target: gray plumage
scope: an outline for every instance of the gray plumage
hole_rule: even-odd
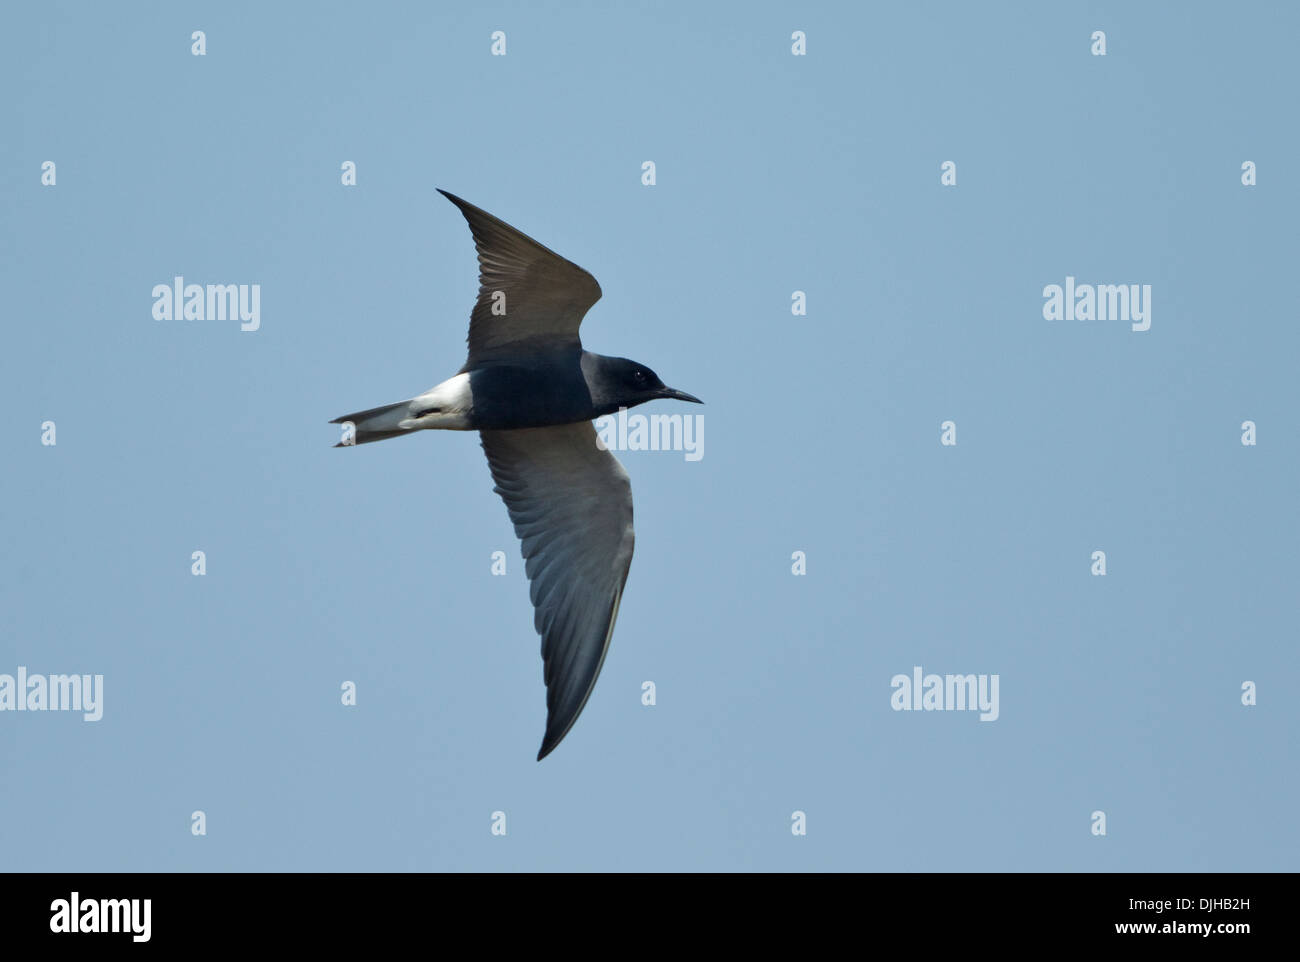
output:
[[[616,458],[598,445],[591,419],[662,397],[701,403],[691,395],[665,387],[652,370],[630,360],[584,352],[579,336],[580,322],[602,293],[591,274],[486,212],[444,191],[439,191],[460,209],[472,231],[480,267],[480,289],[470,320],[467,362],[456,375],[415,398],[334,419],[351,429],[339,446],[362,444],[431,429],[478,430],[491,473],[522,546],[537,631],[541,635],[548,714],[539,760],[549,754],[570,730],[590,696],[609,646],[633,552],[632,498],[628,475]]]

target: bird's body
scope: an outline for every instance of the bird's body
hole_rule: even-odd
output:
[[[579,323],[601,292],[593,276],[489,214],[443,191],[462,211],[472,230],[480,261],[480,293],[471,317],[468,360],[457,374],[417,397],[334,419],[346,427],[341,447],[373,442],[429,429],[478,430],[493,478],[522,544],[542,648],[548,707],[547,730],[538,758],[548,755],[570,729],[591,693],[608,648],[633,551],[632,503],[629,478],[617,460],[597,442],[591,419],[657,398],[698,399],[666,387],[651,370],[630,360],[584,352],[578,334]]]
[[[403,434],[420,429],[478,430],[540,427],[589,421],[629,405],[602,385],[609,372],[631,362],[583,351],[566,349],[545,350],[529,356],[495,358],[466,369],[419,396],[403,402],[348,417],[357,431],[352,443],[366,443],[370,431],[389,431],[396,425]]]

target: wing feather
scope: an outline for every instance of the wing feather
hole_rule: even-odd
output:
[[[590,421],[551,427],[479,432],[496,486],[522,545],[537,630],[541,636],[548,711],[546,731],[538,758],[548,755],[570,730],[590,696],[608,650],[634,548],[633,509],[629,476],[615,457],[597,445],[596,433]]]
[[[601,288],[590,273],[492,215],[454,195],[440,190],[465,216],[474,239],[480,267],[480,289],[471,317],[468,339],[469,356],[465,370],[484,360],[515,355],[528,348],[527,342],[544,340],[551,349],[570,344],[580,348],[579,327],[584,316],[601,296]]]

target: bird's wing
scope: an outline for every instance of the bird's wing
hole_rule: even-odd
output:
[[[591,422],[537,428],[479,432],[495,483],[522,544],[537,630],[541,636],[548,709],[546,733],[537,759],[549,754],[572,727],[592,691],[609,646],[634,548],[633,511],[630,481],[625,469],[609,451],[599,448]]]
[[[517,353],[523,345],[517,343],[544,339],[550,348],[570,342],[580,347],[578,332],[584,315],[603,293],[592,275],[494,216],[445,191],[439,191],[460,209],[472,230],[480,267],[480,290],[472,313],[468,337],[469,365],[480,360]]]

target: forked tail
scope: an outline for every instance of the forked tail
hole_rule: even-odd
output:
[[[407,400],[358,412],[334,419],[330,423],[347,425],[352,424],[350,432],[345,428],[344,438],[335,447],[363,444],[416,433],[414,426],[406,428],[400,426],[402,421],[410,422],[412,401]]]

